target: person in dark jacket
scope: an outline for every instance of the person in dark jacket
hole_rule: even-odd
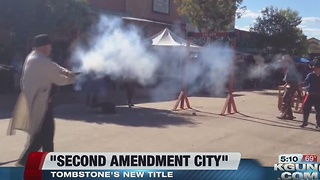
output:
[[[285,85],[286,89],[282,99],[282,103],[281,112],[280,116],[277,117],[280,119],[285,119],[292,120],[296,117],[293,116],[292,107],[292,103],[293,97],[297,91],[301,97],[302,95],[301,86],[302,78],[295,65],[292,59],[288,55],[284,55],[286,56],[283,56],[281,61],[282,61],[284,66],[286,70],[285,76],[283,80],[285,81]]]
[[[320,62],[318,61],[314,63],[313,68],[313,72],[309,73],[306,78],[304,83],[305,83],[307,94],[304,101],[303,112],[303,122],[301,126],[302,127],[304,127],[308,125],[308,119],[313,105],[316,111],[316,128],[319,129],[320,125]]]
[[[134,106],[133,101],[134,92],[135,88],[135,82],[131,81],[127,81],[126,83],[125,81],[125,86],[127,98],[128,107],[130,108]]]

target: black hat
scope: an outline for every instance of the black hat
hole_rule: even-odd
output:
[[[47,45],[50,45],[51,43],[51,41],[48,35],[46,34],[40,34],[42,35],[38,35],[34,37],[34,39],[33,46],[35,47],[39,47]]]

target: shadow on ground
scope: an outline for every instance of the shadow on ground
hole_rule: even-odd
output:
[[[86,94],[79,92],[69,92],[67,93],[58,93],[54,96],[54,100],[55,108],[58,112],[65,111],[62,109],[69,108],[68,106],[73,106],[78,108],[70,110],[72,115],[67,115],[71,113],[66,112],[58,114],[58,117],[63,118],[75,120],[79,119],[85,121],[92,122],[96,121],[99,123],[103,123],[108,121],[104,120],[102,115],[96,117],[97,112],[92,112],[91,110],[84,108],[86,101]],[[149,119],[158,118],[166,124],[179,124],[180,121],[182,125],[185,120],[175,117],[176,115],[170,111],[152,109],[140,108],[134,108],[128,111],[127,108],[118,108],[119,112],[117,115],[108,115],[108,119],[112,117],[111,119],[116,119],[121,122],[120,118],[129,119],[137,119],[135,118]],[[150,94],[150,92],[142,91],[134,99],[134,103],[140,104],[147,103],[165,102],[170,101],[174,101],[178,99],[179,94]],[[11,118],[13,109],[17,99],[18,95],[17,93],[5,98],[5,101],[0,102],[0,119],[4,119]],[[113,98],[106,100],[112,102],[119,106],[127,106],[125,91],[115,93]],[[226,98],[226,96],[220,97],[215,96],[207,94],[194,94],[189,96],[190,97]],[[156,122],[145,122],[145,127],[149,123],[149,126],[153,126],[152,124],[157,127]],[[234,96],[243,96],[243,94],[235,93]],[[122,114],[129,114],[133,117],[127,117]],[[77,114],[85,113],[79,116]],[[91,116],[87,115],[91,113]],[[153,113],[153,116],[149,115]],[[132,122],[126,122],[129,124]],[[135,114],[140,114],[138,116]]]
[[[60,106],[55,109],[55,117],[67,120],[74,121],[81,121],[89,123],[106,124],[113,124],[125,126],[140,127],[150,127],[165,128],[169,126],[196,126],[196,123],[192,120],[190,116],[182,116],[174,113],[170,111],[164,110],[155,109],[138,107],[131,108],[125,107],[117,107],[117,114],[105,114],[101,113],[99,109],[90,109],[82,105],[73,105],[71,106]]]
[[[245,89],[240,91],[243,92],[251,92],[261,95],[274,96],[278,96],[279,92],[278,94],[278,91],[276,92],[273,90],[279,90],[277,89],[269,89],[259,88],[261,89],[255,88],[257,89]],[[274,91],[269,91],[272,90]]]
[[[215,95],[204,93],[195,93],[190,95],[190,97],[200,97],[215,98],[227,98],[228,93],[226,92],[225,94],[221,95]],[[245,96],[245,94],[242,94],[238,92],[234,92],[233,95],[234,97],[238,97]]]
[[[19,159],[15,160],[12,160],[4,162],[0,162],[0,166],[2,166],[15,162],[19,161],[17,160]]]
[[[315,126],[315,124],[309,122],[309,126],[304,128],[299,127],[302,123],[302,121],[296,120],[281,120],[276,118],[272,120],[270,119],[266,119],[249,115],[248,114],[240,113],[236,113],[234,114],[228,115],[228,118],[246,121],[249,122],[261,124],[269,126],[277,127],[282,128],[293,129],[300,130],[313,131],[320,132],[313,128],[310,128],[310,125]],[[208,112],[198,110],[194,109],[196,112],[213,115],[216,116],[221,116],[221,114],[219,114]]]
[[[258,93],[256,94],[263,95],[273,96],[277,96],[280,94],[277,92],[270,92],[264,91],[255,92]]]
[[[149,103],[165,102],[170,101],[174,101],[178,99],[180,91],[174,92],[167,92],[163,91],[159,92],[157,90],[144,88],[137,88],[134,93],[133,102],[138,104]],[[61,93],[55,95],[54,100],[57,105],[64,104],[71,104],[70,103],[77,104],[74,102],[85,104],[86,100],[86,94],[83,92],[75,92],[71,93]],[[116,90],[118,91],[111,90],[108,92],[106,92],[106,96],[102,95],[102,96],[98,98],[100,102],[105,101],[112,102],[118,105],[127,105],[126,92],[122,89]],[[227,92],[220,94],[216,94],[205,92],[195,92],[193,93],[187,92],[187,97],[196,97],[219,98],[226,98],[228,94]],[[238,92],[233,93],[234,97],[246,96],[246,95]]]

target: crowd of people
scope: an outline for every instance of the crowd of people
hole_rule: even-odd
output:
[[[125,91],[127,102],[128,107],[130,108],[134,106],[133,102],[136,85],[135,81],[128,80],[118,81],[112,80],[110,77],[106,76],[101,77],[97,78],[97,75],[93,72],[91,72],[86,75],[83,86],[84,90],[86,93],[86,105],[89,107],[98,107],[101,103],[105,103],[101,101],[101,97],[105,99],[106,99],[107,95],[111,90],[115,91],[119,88],[121,88],[125,90]]]
[[[284,84],[284,79],[285,73],[283,69],[280,61],[276,58],[267,63],[265,62],[266,60],[261,56],[248,55],[241,59],[236,61],[235,74],[235,88],[240,91],[249,89],[253,90],[264,89],[275,89],[279,86]],[[302,78],[305,78],[306,76],[311,70],[309,63],[299,63],[292,61],[293,64]],[[259,58],[261,60],[255,60]]]
[[[23,66],[22,53],[19,51],[13,52],[10,48],[3,46],[5,45],[0,44],[0,93],[5,93],[14,91],[17,87],[16,80],[20,77],[18,77],[21,70],[22,64]]]
[[[284,73],[285,71],[284,82],[285,92],[282,99],[282,103],[280,116],[277,117],[280,119],[293,120],[294,118],[292,110],[292,102],[295,94],[297,93],[303,101],[302,105],[303,117],[303,122],[300,127],[304,127],[308,125],[308,121],[309,117],[312,107],[314,107],[316,111],[316,129],[320,129],[320,57],[315,57],[310,66],[311,70],[304,79],[302,75],[298,70],[290,56],[282,56],[282,62]],[[305,87],[305,93],[303,92],[302,87]]]
[[[28,155],[32,152],[38,151],[41,149],[46,152],[50,152],[54,151],[54,139],[55,129],[52,108],[53,87],[69,85],[74,83],[76,74],[55,63],[50,57],[52,49],[51,41],[48,35],[39,35],[34,38],[33,50],[27,57],[22,68],[21,61],[21,56],[17,55],[13,64],[19,73],[17,78],[21,78],[21,92],[13,112],[13,116],[10,122],[8,134],[13,135],[17,129],[27,132],[29,136],[28,142],[18,162],[18,166],[25,166],[27,161]],[[309,115],[313,105],[316,111],[316,128],[320,130],[320,57],[315,58],[312,64],[312,71],[307,74],[304,82],[302,74],[298,70],[293,60],[285,54],[280,61],[282,71],[284,75],[283,81],[285,81],[286,90],[283,97],[282,104],[281,113],[278,118],[291,120],[295,118],[291,108],[292,98],[297,91],[300,96],[305,96],[303,106],[303,122],[300,127],[307,127]],[[95,85],[102,83],[91,79],[94,74],[89,74],[87,87],[88,99],[88,105],[91,106],[96,103],[98,90]],[[125,81],[124,85],[127,91],[128,106],[131,107],[134,105],[132,101],[135,83],[134,81]],[[302,91],[302,86],[306,86],[306,95]]]

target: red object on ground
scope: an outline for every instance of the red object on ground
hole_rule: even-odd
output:
[[[229,79],[228,93],[226,101],[221,113],[221,115],[226,115],[231,114],[238,113],[238,111],[235,102],[233,94],[234,88],[233,89],[234,81],[234,73],[235,59],[233,59],[232,68],[232,70]],[[233,49],[235,49],[236,45],[236,38],[234,37],[233,36],[231,46],[232,44]]]
[[[186,81],[185,76],[186,70],[184,67],[183,72],[183,76],[184,80],[183,78],[182,90],[179,95],[175,105],[172,110],[175,111],[179,110],[178,109],[179,103],[180,105],[180,110],[188,109],[192,109],[189,102],[187,93],[186,88]],[[190,51],[190,40],[188,37],[187,46],[188,54],[191,54],[189,53]],[[190,59],[190,56],[188,56],[187,61],[191,60]],[[185,103],[187,108],[184,107]]]
[[[177,111],[178,109],[179,103],[180,105],[180,109],[192,109],[189,102],[187,95],[187,94],[183,89],[180,93],[175,105],[173,109],[173,111]],[[187,108],[184,107],[185,103],[186,105]]]
[[[222,110],[221,115],[224,115],[238,113],[233,95],[234,71],[233,67],[230,69],[232,69],[229,80],[228,93],[226,100],[226,101]],[[232,39],[231,46],[232,46],[234,50],[236,46],[236,38],[234,33],[225,32],[215,33],[199,33],[189,32],[188,35],[188,45],[187,43],[188,52],[190,52],[190,38],[193,37],[229,37]],[[178,109],[179,103],[180,105],[180,109],[185,109],[184,107],[185,103],[187,108],[192,109],[189,102],[185,85],[185,81],[183,85],[183,90],[181,91],[179,96],[173,109],[174,111]],[[235,62],[234,58],[232,66],[234,66]],[[189,60],[190,56],[188,56]],[[185,78],[185,73],[184,76]]]

